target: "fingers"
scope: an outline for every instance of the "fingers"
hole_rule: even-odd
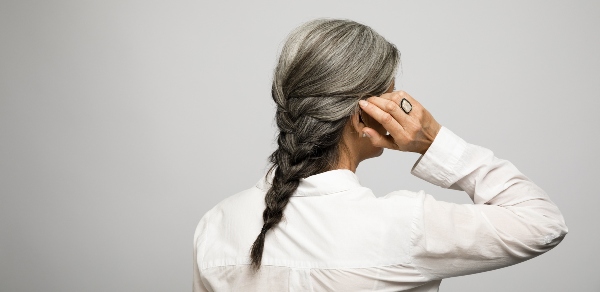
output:
[[[384,94],[378,97],[373,96],[359,102],[361,109],[380,124],[388,131],[390,135],[379,134],[384,130],[377,126],[377,130],[365,127],[363,130],[369,137],[372,144],[376,146],[423,154],[432,142],[441,127],[433,118],[431,115],[420,103],[405,92],[399,91]],[[412,105],[412,109],[407,115],[402,109],[399,104],[405,97]]]
[[[392,136],[388,135],[382,136],[375,130],[371,128],[365,127],[363,129],[363,133],[366,133],[369,139],[373,145],[377,147],[381,147],[390,149],[394,149],[398,150],[399,149]]]
[[[384,99],[388,99],[399,105],[403,98],[405,98],[409,101],[413,108],[414,109],[415,107],[419,108],[423,108],[423,107],[419,101],[418,101],[411,96],[405,91],[395,91],[389,93],[383,94],[379,97]],[[417,117],[417,119],[420,115],[420,111],[418,110],[416,111],[411,111],[410,113],[413,117]],[[415,113],[415,115],[412,114]]]
[[[400,95],[393,95],[386,98],[374,96],[366,100],[375,105],[385,112],[389,113],[400,125],[403,129],[409,117],[402,109],[399,105],[401,100]]]
[[[401,101],[403,97],[401,96],[403,93],[407,95],[409,95],[403,91],[394,91],[394,92],[382,94],[380,97],[381,98],[390,100],[396,103],[396,104],[400,104]]]
[[[387,99],[392,101],[399,105],[402,99],[405,98],[410,102],[413,107],[420,107],[422,108],[421,104],[406,92],[404,91],[394,91],[396,92],[387,93],[380,96],[380,98]],[[411,110],[411,114],[413,113]]]
[[[402,136],[404,129],[401,123],[407,119],[406,115],[398,105],[390,100],[378,97],[370,97],[368,101],[362,100],[359,103],[361,109],[378,122],[394,137],[398,137]]]

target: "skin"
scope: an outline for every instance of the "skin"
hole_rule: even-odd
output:
[[[421,104],[407,93],[403,91],[394,91],[394,81],[387,92],[378,97],[373,96],[364,101],[359,102],[363,122],[360,121],[359,113],[353,114],[346,125],[343,134],[341,143],[345,146],[340,152],[340,157],[338,169],[348,169],[355,172],[360,162],[366,159],[380,156],[385,148],[402,151],[424,154],[432,143],[442,127]],[[402,98],[406,98],[412,105],[412,109],[408,115],[399,106]]]

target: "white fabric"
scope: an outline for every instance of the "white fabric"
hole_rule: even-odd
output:
[[[194,291],[437,291],[443,278],[482,272],[515,264],[542,254],[557,245],[568,231],[561,213],[545,192],[521,173],[509,161],[496,158],[490,150],[466,142],[443,126],[428,151],[418,159],[410,173],[440,187],[466,191],[475,204],[457,204],[440,201],[422,191],[399,190],[378,198],[367,188],[361,186],[356,175],[349,170],[332,170],[303,179],[284,211],[284,220],[267,233],[260,272],[254,276],[249,268],[249,249],[261,230],[265,194],[269,187],[270,177],[262,178],[256,186],[225,199],[203,216],[194,234]]]

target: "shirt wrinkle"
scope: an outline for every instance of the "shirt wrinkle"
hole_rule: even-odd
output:
[[[414,266],[417,271],[419,272],[422,277],[426,279],[431,277],[426,277],[421,269],[419,269],[418,265],[415,264],[413,257],[413,248],[415,244],[416,239],[417,225],[417,221],[423,220],[422,219],[422,215],[423,215],[422,211],[423,203],[422,198],[419,200],[420,204],[414,210],[413,220],[411,223],[411,236],[409,248],[409,256],[410,264]]]
[[[428,150],[418,158],[409,173],[434,185],[461,191],[470,197],[474,204],[456,204],[437,200],[423,191],[399,190],[377,198],[370,189],[361,186],[356,174],[346,169],[331,170],[302,179],[284,210],[283,221],[266,233],[261,269],[255,274],[251,269],[249,251],[263,225],[264,200],[274,172],[268,172],[251,188],[224,199],[202,217],[194,235],[194,264],[193,291],[395,291],[428,292],[438,291],[442,279],[487,271],[509,266],[535,257],[551,249],[561,242],[568,231],[561,213],[545,192],[508,161],[495,157],[490,149],[468,143],[443,126]]]

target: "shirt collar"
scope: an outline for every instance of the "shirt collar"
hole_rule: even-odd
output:
[[[347,169],[337,169],[313,175],[303,179],[301,179],[297,191],[291,196],[313,196],[326,195],[346,191],[354,188],[361,187],[358,178],[355,173]],[[256,185],[256,187],[266,192],[271,186],[274,170],[273,170],[260,179]]]

